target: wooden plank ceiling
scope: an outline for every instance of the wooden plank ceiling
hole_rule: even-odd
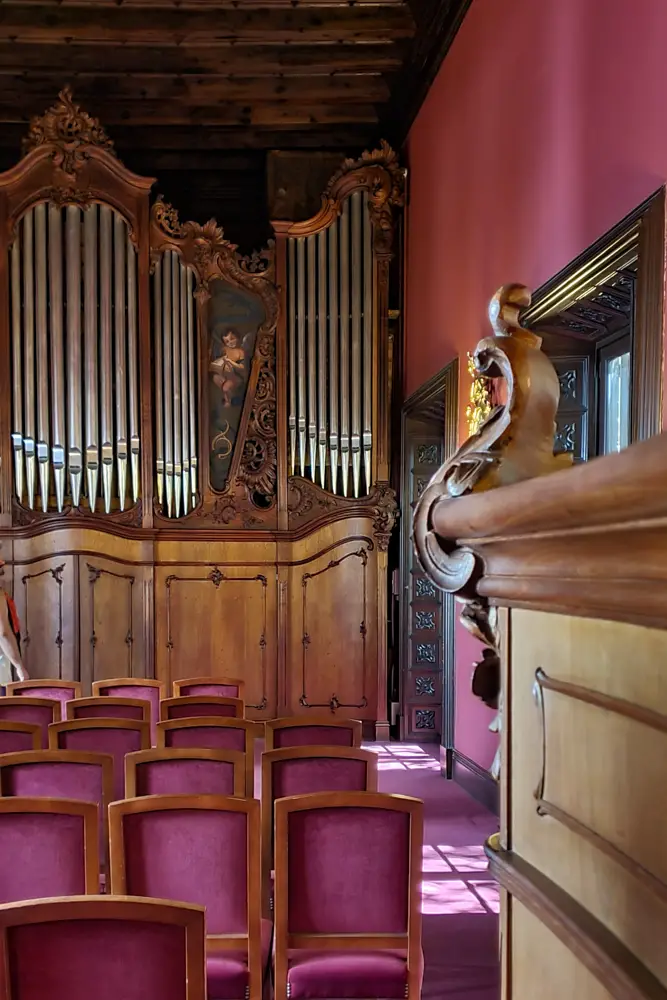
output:
[[[255,192],[264,175],[267,149],[337,150],[354,156],[383,136],[398,145],[471,0],[241,0],[0,0],[0,168],[15,162],[30,118],[50,107],[61,88],[69,83],[76,101],[101,121],[127,165],[138,172],[159,177],[168,196],[174,187],[194,205],[216,204],[216,185],[226,187],[225,203],[247,198],[251,183]],[[185,191],[183,181],[193,171],[199,172],[195,182]]]

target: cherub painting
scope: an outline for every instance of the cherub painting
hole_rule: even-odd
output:
[[[210,480],[212,488],[217,491],[224,491],[236,442],[236,437],[246,399],[253,361],[257,332],[264,320],[264,309],[260,299],[246,290],[232,286],[221,280],[211,282],[211,296],[209,310],[208,374],[209,382],[208,396],[210,457]]]

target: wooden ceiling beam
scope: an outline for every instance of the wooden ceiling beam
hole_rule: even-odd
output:
[[[196,44],[203,47],[225,44],[233,40],[264,42],[296,41],[302,43],[347,41],[370,42],[411,38],[415,24],[407,5],[276,8],[272,6],[249,9],[231,8],[217,11],[173,9],[162,11],[159,18],[151,8],[103,7],[70,7],[20,3],[0,6],[0,39],[63,44],[69,40],[110,45],[137,44],[155,46]]]
[[[134,116],[139,112],[139,104],[145,104],[152,115],[154,109],[151,102],[176,102],[183,108],[215,107],[223,103],[288,101],[292,103],[312,105],[314,101],[347,104],[354,102],[367,104],[388,100],[389,88],[384,76],[372,75],[303,76],[294,78],[268,77],[240,77],[230,78],[193,75],[174,77],[129,76],[105,77],[101,79],[79,78],[73,88],[75,100],[86,108],[105,103],[126,105],[133,109]],[[23,108],[29,107],[38,114],[53,102],[59,90],[59,80],[30,75],[26,77],[6,75],[0,78],[0,104],[11,103]]]
[[[146,125],[233,126],[251,126],[276,128],[322,124],[373,123],[378,121],[377,109],[371,104],[359,104],[337,101],[333,104],[318,103],[262,102],[244,105],[227,101],[216,106],[189,107],[177,102],[148,101],[134,102],[110,100],[89,102],[87,110],[109,128],[117,124]],[[27,102],[5,101],[5,94],[0,92],[0,122],[26,122],[34,112],[33,106]]]
[[[253,45],[232,45],[213,47],[170,46],[166,47],[116,46],[68,44],[59,45],[25,44],[14,41],[0,43],[0,86],[4,75],[35,73],[46,76],[55,75],[59,78],[58,90],[66,78],[77,91],[79,76],[91,75],[100,80],[108,76],[115,78],[122,74],[139,74],[157,77],[183,74],[252,76],[282,74],[287,76],[322,73],[365,73],[391,71],[400,68],[406,54],[406,44],[399,42],[386,42],[362,45],[340,43],[331,45],[283,44],[261,46]]]

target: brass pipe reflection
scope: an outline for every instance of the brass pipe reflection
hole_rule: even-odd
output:
[[[361,402],[362,356],[361,351],[362,265],[362,193],[356,190],[351,197],[351,357],[350,361],[351,373],[351,448],[353,483],[353,490],[355,498],[359,497],[361,464]]]
[[[306,359],[307,371],[308,447],[311,478],[314,483],[316,476],[317,450],[317,395],[316,391],[317,375],[316,330],[317,317],[316,312],[317,295],[316,248],[316,236],[311,236],[306,238],[307,246],[307,333],[308,337]]]
[[[51,459],[53,468],[57,510],[62,513],[64,503],[65,485],[65,391],[63,359],[63,263],[62,217],[60,207],[50,203],[48,211],[48,232],[49,236],[48,253],[50,297],[49,305],[51,364],[51,407],[52,429]]]
[[[338,224],[336,220],[328,229],[329,303],[328,312],[329,346],[329,456],[331,476],[331,490],[335,494],[338,490],[339,434],[339,395],[340,391],[339,372],[340,347],[339,343],[338,274]]]
[[[372,391],[374,335],[373,298],[373,256],[372,233],[368,194],[364,191],[363,221],[363,420],[362,443],[366,493],[370,494],[372,487]]]
[[[306,461],[306,422],[307,418],[306,387],[306,276],[305,253],[305,239],[300,237],[297,241],[297,327],[298,347],[297,356],[298,376],[297,389],[298,397],[297,420],[299,443],[299,464],[296,472],[301,476],[305,475]]]
[[[11,247],[11,280],[12,354],[12,373],[13,427],[11,436],[14,464],[15,493],[19,502],[23,502],[24,482],[23,428],[23,380],[22,357],[22,322],[21,299],[21,228],[19,223],[16,228],[16,234]]]
[[[47,298],[47,247],[46,206],[43,202],[35,207],[35,281],[36,303],[37,390],[37,456],[42,510],[47,513],[49,498],[49,401],[48,397],[49,377],[48,327]]]
[[[174,475],[174,516],[179,517],[181,512],[182,476],[181,427],[181,373],[180,340],[180,256],[176,253],[171,253],[172,308],[172,348],[173,370],[172,374],[173,396],[173,407],[172,411]]]
[[[98,411],[98,216],[98,206],[92,203],[84,212],[84,322],[86,406],[86,473],[88,500],[91,511],[95,509],[98,488],[100,465]]]
[[[114,450],[113,445],[113,388],[112,324],[112,211],[107,205],[101,205],[99,238],[100,242],[100,296],[99,303],[100,325],[100,352],[99,363],[101,410],[101,440],[102,484],[105,512],[111,512]]]
[[[191,502],[193,509],[196,503],[197,487],[197,434],[195,418],[195,402],[197,394],[197,378],[196,374],[197,354],[195,347],[195,310],[194,287],[194,273],[189,266],[186,273],[187,299],[188,304],[187,319],[189,388],[188,394],[190,446],[189,450]]]
[[[162,281],[162,257],[155,264],[153,279],[153,330],[155,361],[155,416],[156,426],[155,447],[158,502],[161,508],[165,503],[164,431],[163,398],[163,333],[162,314],[163,304]]]
[[[82,270],[81,245],[81,210],[76,206],[71,205],[66,208],[66,325],[67,387],[67,460],[72,506],[77,508],[81,501],[82,472],[81,393],[82,388],[81,371],[81,292]]]
[[[118,493],[120,509],[125,509],[128,460],[127,399],[127,274],[126,249],[127,234],[124,220],[118,213],[114,213],[113,225],[114,253],[114,356],[116,431],[116,460]]]
[[[317,368],[318,408],[318,456],[320,479],[320,485],[325,488],[327,465],[327,398],[326,394],[327,384],[327,232],[323,229],[317,236],[317,253],[318,263],[317,286],[318,294],[317,313],[318,335]]]
[[[163,381],[164,403],[164,443],[165,465],[165,487],[167,516],[171,518],[173,511],[173,479],[174,475],[173,456],[173,380],[172,357],[172,251],[166,251],[163,260],[163,278],[162,282],[163,302],[162,318],[163,326]]]
[[[350,250],[349,244],[350,216],[349,201],[345,201],[339,221],[340,267],[340,393],[341,426],[340,437],[340,454],[342,481],[342,494],[348,496],[348,487],[350,456],[350,317],[349,282]]]
[[[126,226],[127,299],[127,315],[128,333],[127,346],[128,364],[130,460],[133,504],[138,501],[140,490],[140,466],[139,462],[140,450],[139,395],[138,379],[137,294],[137,269],[136,252]]]
[[[289,361],[289,384],[290,388],[288,425],[290,440],[290,474],[294,477],[297,463],[297,352],[296,319],[297,300],[296,293],[296,242],[295,238],[288,238],[288,339]]]

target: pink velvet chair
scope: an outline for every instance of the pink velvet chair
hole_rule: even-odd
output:
[[[242,700],[237,698],[209,695],[197,695],[195,696],[182,696],[163,700],[160,704],[160,721],[167,721],[180,718],[217,717],[230,718],[244,718],[244,704]]]
[[[42,739],[41,727],[37,724],[21,722],[2,721],[0,725],[0,755],[9,753],[41,749]]]
[[[142,698],[148,701],[151,707],[150,721],[151,725],[151,742],[154,747],[156,734],[155,727],[159,718],[159,709],[160,701],[166,697],[166,688],[164,683],[155,679],[133,678],[116,678],[96,681],[92,685],[92,695],[99,697],[107,696],[118,697]]]
[[[108,846],[108,804],[112,799],[113,777],[113,759],[110,755],[66,750],[42,750],[0,755],[0,796],[43,797],[91,802],[97,807],[99,826],[99,854],[102,871],[106,873]]]
[[[262,850],[264,910],[267,915],[270,911],[272,892],[274,805],[275,799],[318,792],[351,791],[377,791],[377,754],[356,748],[321,746],[299,746],[270,751],[261,756]]]
[[[423,970],[419,897],[423,835],[423,805],[419,800],[370,792],[330,792],[285,798],[275,801],[275,907],[274,984],[275,1000],[315,1000],[319,998],[400,998],[419,1000]]]
[[[124,759],[126,754],[150,748],[150,732],[148,723],[133,720],[100,718],[101,719],[81,719],[63,722],[51,726],[49,730],[49,739],[50,749],[59,750],[71,750],[110,754],[113,759],[113,784],[112,793],[114,800],[124,798]]]
[[[264,733],[264,724],[242,719],[207,717],[209,718],[189,718],[173,720],[159,723],[157,727],[157,748],[169,747],[178,748],[227,749],[244,753],[246,761],[246,795],[252,797],[254,793],[254,752],[255,740],[262,737]]]
[[[0,722],[9,721],[24,722],[39,725],[41,732],[41,745],[44,750],[48,745],[48,726],[61,719],[61,703],[57,699],[22,696],[0,698]]]
[[[150,726],[150,703],[145,699],[106,696],[102,697],[81,698],[68,701],[65,706],[67,720],[72,720],[88,718],[103,718],[126,719],[147,722]]]
[[[245,682],[241,679],[229,677],[192,677],[173,681],[173,697],[211,695],[244,699]]]
[[[38,797],[9,797],[0,799],[0,902],[5,903],[20,900],[98,892],[99,879],[98,826],[98,812],[95,803]]]
[[[305,747],[316,746],[339,747],[361,747],[361,723],[351,719],[337,719],[330,715],[312,715],[304,716],[298,715],[288,719],[272,719],[266,723],[266,750],[280,750],[284,747]]]
[[[245,796],[245,755],[239,751],[196,749],[154,749],[128,754],[125,759],[125,798],[147,795],[202,794]]]
[[[271,941],[271,923],[261,920],[260,857],[260,806],[256,800],[217,796],[180,796],[144,796],[110,805],[111,890],[118,894],[130,893],[185,901],[204,906],[206,911],[208,1000],[261,1000]]]
[[[24,696],[55,699],[61,702],[61,720],[66,719],[64,706],[67,701],[82,696],[82,686],[80,682],[46,678],[9,683],[6,688],[6,696]]]
[[[117,898],[110,896],[87,896],[16,903],[0,907],[0,963],[6,977],[4,998],[14,1000],[124,1000],[205,1000],[205,957],[204,912],[198,907],[147,899]]]

